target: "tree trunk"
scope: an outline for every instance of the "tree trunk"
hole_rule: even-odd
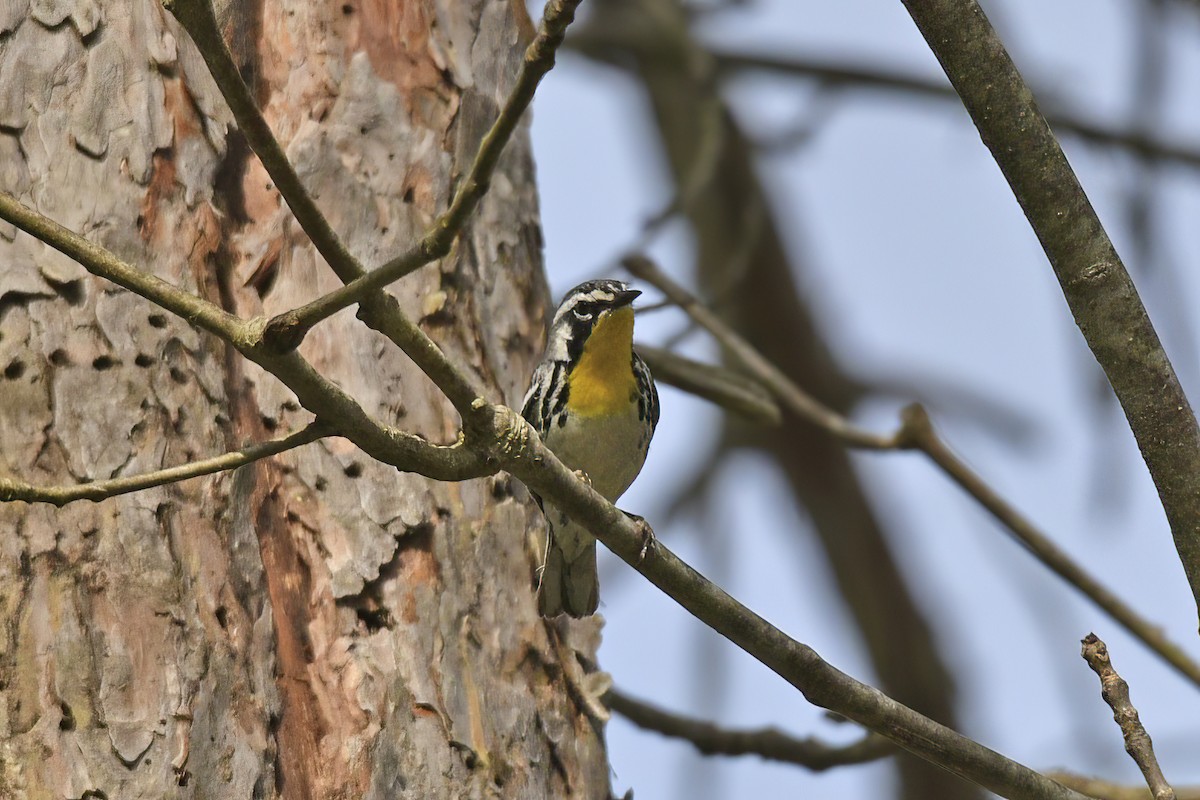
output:
[[[330,439],[232,473],[58,510],[48,506],[0,505],[0,797],[210,798],[609,797],[602,728],[584,710],[571,651],[535,614],[528,537],[542,525],[524,490],[505,477],[446,485],[378,465],[341,439]],[[158,276],[248,316],[280,312],[335,287],[337,281],[295,224],[255,157],[248,155],[198,54],[173,18],[151,1],[9,4],[0,11],[0,188]],[[336,4],[284,1],[220,9],[269,121],[335,229],[364,263],[376,264],[410,244],[445,204],[513,81],[532,28],[521,3],[352,0]],[[299,428],[310,418],[281,384],[218,342],[138,297],[100,281],[34,239],[0,223],[0,473],[48,484],[132,474],[200,458]],[[511,143],[478,214],[449,257],[393,288],[403,308],[500,399],[517,402],[542,344],[546,296],[528,135],[523,130]],[[459,420],[426,378],[394,347],[344,312],[313,330],[300,351],[378,417],[442,443],[455,438]],[[595,623],[583,623],[575,647],[591,652]]]

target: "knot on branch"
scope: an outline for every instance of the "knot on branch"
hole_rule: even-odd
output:
[[[914,403],[905,407],[900,413],[901,425],[895,436],[895,443],[898,448],[907,449],[920,448],[925,443],[929,441],[934,434],[931,420],[925,408],[920,403]]]
[[[471,419],[463,420],[468,440],[482,457],[488,466],[507,469],[514,462],[528,457],[531,453],[534,434],[531,425],[513,409],[505,405],[494,405],[478,397],[471,405]]]
[[[308,328],[302,324],[293,310],[276,316],[267,323],[262,335],[263,344],[273,353],[280,354],[295,350],[302,342],[308,332]]]

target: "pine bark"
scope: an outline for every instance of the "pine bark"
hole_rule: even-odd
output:
[[[608,797],[608,767],[600,727],[566,679],[574,655],[535,614],[529,539],[542,525],[524,490],[506,477],[448,485],[382,467],[339,438],[219,476],[66,508],[0,504],[0,797],[215,798]],[[175,20],[153,1],[76,2],[0,5],[0,188],[145,269],[245,316],[278,313],[336,287],[336,280],[305,238],[238,134],[198,54]],[[532,27],[519,2],[354,0],[335,4],[283,1],[218,9],[269,121],[335,229],[364,263],[377,264],[410,244],[445,205],[517,73]],[[139,298],[105,283],[25,234],[0,224],[0,473],[48,484],[132,474],[207,456],[299,428],[310,418],[282,385],[225,346]],[[488,196],[449,257],[392,288],[402,307],[499,400],[517,402],[541,346],[547,301],[529,141],[523,129],[507,150]],[[313,330],[300,351],[372,413],[435,441],[452,441],[459,427],[452,409],[406,357],[346,311]],[[584,625],[574,646],[590,653],[595,630]]]

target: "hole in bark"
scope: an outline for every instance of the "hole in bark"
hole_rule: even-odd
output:
[[[149,367],[154,363],[154,359],[150,356],[144,353],[139,353],[134,360],[135,365],[141,368],[145,368]]]
[[[251,151],[243,135],[235,129],[226,138],[226,152],[220,163],[214,179],[215,187],[215,198],[218,204],[236,224],[246,224],[251,220],[246,208],[243,180]]]
[[[228,625],[228,611],[224,605],[216,607],[215,614],[216,620],[222,629],[226,629]]]
[[[103,32],[104,26],[103,24],[97,24],[93,30],[81,37],[81,42],[86,46],[90,47],[96,44],[100,39]]]
[[[149,314],[148,321],[152,327],[160,329],[165,328],[167,324],[167,320],[164,314],[153,313],[155,314]]]
[[[500,502],[513,498],[513,488],[510,480],[507,475],[498,475],[493,479],[492,488],[492,496],[495,501]]]
[[[262,415],[261,420],[265,429],[270,432],[274,432],[278,427],[278,421],[273,417],[269,415]]]
[[[60,707],[62,715],[58,726],[61,731],[73,731],[76,727],[76,722],[72,710],[66,702],[61,702]]]
[[[363,473],[363,466],[358,462],[353,462],[344,468],[344,474],[348,477],[353,479],[361,477]]]
[[[177,772],[176,783],[181,787],[186,787],[190,781],[191,773],[186,770],[180,770]]]
[[[56,293],[60,297],[72,306],[78,306],[82,304],[85,298],[85,294],[83,281],[80,279],[62,282],[54,281],[50,279],[46,279],[46,281]]]
[[[402,199],[405,204],[411,204],[414,200],[414,192],[412,187],[407,187],[404,192]]]
[[[92,368],[98,371],[105,371],[112,368],[117,363],[114,359],[107,355],[100,355],[92,361]]]
[[[343,5],[341,9],[343,14],[347,16],[353,14],[355,9],[351,4],[348,3]]]
[[[53,366],[60,367],[70,366],[72,363],[67,351],[61,349],[55,349],[49,356],[49,361]]]
[[[177,383],[182,385],[188,382],[187,374],[177,367],[172,367],[169,371],[171,378]]]
[[[26,368],[24,362],[19,359],[13,359],[5,368],[3,372],[5,379],[10,380],[18,380],[24,373]]]
[[[291,400],[287,400],[281,404],[281,408],[286,411],[294,412],[300,409],[297,403]]]
[[[324,491],[327,487],[328,484],[325,478],[319,476],[316,480],[314,484],[314,488],[318,491]]]
[[[388,609],[383,607],[371,608],[360,607],[355,609],[357,618],[361,621],[371,634],[385,628],[390,629],[393,624],[393,619]]]
[[[108,800],[108,796],[104,791],[94,789],[92,790],[87,790],[81,795],[80,800]]]

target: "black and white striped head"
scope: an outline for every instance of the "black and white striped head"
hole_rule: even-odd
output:
[[[608,314],[629,306],[641,293],[621,281],[605,279],[586,281],[567,293],[555,313],[548,338],[546,357],[553,360],[572,361],[577,359],[588,337],[597,323]]]

